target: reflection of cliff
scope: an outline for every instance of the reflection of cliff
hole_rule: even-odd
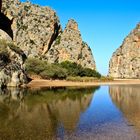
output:
[[[110,89],[110,95],[112,99],[112,100],[116,105],[123,113],[125,117],[126,117],[130,124],[134,125],[139,131],[140,133],[140,87],[139,85],[137,86],[111,86]]]
[[[3,139],[7,140],[11,139],[18,139],[22,140],[31,139],[38,140],[38,139],[42,140],[47,138],[47,140],[52,139],[57,135],[57,131],[59,127],[63,127],[67,131],[73,131],[75,128],[78,122],[81,113],[87,109],[92,99],[93,94],[92,93],[96,90],[92,88],[93,89],[56,89],[48,90],[44,89],[36,91],[23,90],[17,89],[13,89],[2,91],[0,93],[0,140]]]

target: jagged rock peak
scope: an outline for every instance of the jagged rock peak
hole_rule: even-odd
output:
[[[47,60],[51,63],[56,62],[60,63],[64,61],[68,61],[75,62],[82,65],[84,67],[90,68],[92,69],[96,69],[94,58],[93,56],[90,48],[82,39],[80,31],[79,31],[77,22],[73,20],[69,20],[67,25],[66,26],[66,27],[62,33],[62,34],[59,35],[54,43],[46,55],[45,55]]]
[[[76,21],[72,19],[68,21],[66,28],[65,28],[63,32],[62,30],[58,16],[57,16],[55,11],[48,7],[42,7],[38,5],[33,4],[29,2],[22,3],[17,0],[16,2],[12,0],[12,1],[8,0],[8,1],[4,0],[3,3],[3,12],[9,19],[13,19],[14,18],[13,22],[10,28],[13,32],[13,39],[17,46],[19,46],[24,52],[27,56],[28,57],[36,57],[49,62],[52,63],[58,62],[59,63],[66,60],[70,61],[75,62],[82,65],[84,67],[95,69],[95,63],[91,50],[87,44],[82,40],[81,34],[78,28],[78,25]]]
[[[117,78],[140,78],[140,22],[133,31],[125,38],[123,43],[120,48],[117,49],[114,53],[110,61],[109,70],[109,76]]]
[[[78,30],[78,24],[74,19],[70,19],[67,24],[66,27],[66,29],[77,30]]]

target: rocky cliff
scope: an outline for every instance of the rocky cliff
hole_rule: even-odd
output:
[[[3,4],[2,11],[9,19],[11,19],[13,18],[12,28],[13,32],[13,38],[16,44],[20,47],[21,47],[27,56],[31,56],[36,57],[40,56],[46,52],[51,46],[53,42],[61,31],[61,27],[60,26],[58,17],[56,15],[55,11],[54,11],[48,7],[41,7],[37,5],[34,5],[29,2],[22,3],[17,0],[16,1],[10,0],[3,0]]]
[[[58,63],[69,60],[70,61],[75,62],[82,65],[83,67],[87,67],[92,69],[96,69],[95,62],[91,51],[88,45],[82,40],[80,32],[78,28],[78,24],[72,19],[70,20],[69,20],[67,25],[62,34],[60,34],[54,42],[52,46],[48,52],[45,56],[48,61],[52,63],[53,62],[58,62]]]
[[[120,48],[117,49],[114,53],[110,61],[109,70],[109,76],[117,78],[140,78],[140,24],[138,24],[136,28],[126,37],[123,43]]]
[[[2,40],[4,39],[2,38],[7,36],[8,39],[8,35],[6,35],[6,33],[0,30],[0,88],[6,87],[8,86],[12,86],[17,87],[21,85],[26,83],[28,80],[28,79],[24,70],[24,61],[26,60],[26,56],[22,50],[14,45],[11,41],[10,43],[10,37],[8,41]]]
[[[17,0],[16,1],[12,0],[3,0],[3,4],[2,11],[9,19],[13,19],[13,23],[12,23],[11,27],[13,31],[13,37],[14,41],[18,46],[22,48],[22,49],[28,57],[38,57],[38,58],[46,60],[52,63],[57,62],[61,62],[67,60],[81,64],[82,66],[90,68],[95,69],[95,62],[90,49],[88,45],[82,41],[81,35],[79,30],[78,29],[78,25],[74,20],[70,20],[67,25],[64,31],[63,32],[58,18],[55,11],[48,7],[41,7],[37,5],[34,5],[29,2],[22,3]]]

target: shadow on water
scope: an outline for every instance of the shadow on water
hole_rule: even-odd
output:
[[[60,128],[66,131],[70,132],[75,130],[81,114],[83,112],[88,108],[92,100],[94,92],[100,87],[93,87],[95,88],[77,89],[72,88],[48,89],[40,89],[36,90],[22,89],[14,89],[14,88],[2,90],[0,92],[0,140],[43,140],[56,139],[58,132]]]
[[[133,86],[129,85],[131,86],[111,86],[109,90],[111,98],[114,103],[119,109],[123,114],[124,118],[125,117],[128,122],[128,126],[134,127],[137,131],[139,134],[140,136],[140,86],[138,85]]]

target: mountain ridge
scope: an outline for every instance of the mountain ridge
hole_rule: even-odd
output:
[[[90,68],[92,69],[96,69],[96,66],[94,58],[90,49],[87,43],[83,43],[84,41],[82,40],[80,31],[79,31],[77,22],[73,20],[69,20],[65,29],[63,31],[59,20],[59,18],[55,11],[48,7],[36,5],[29,2],[21,2],[18,0],[15,1],[3,0],[3,4],[2,11],[9,19],[13,19],[13,23],[12,23],[11,27],[13,31],[13,39],[16,45],[18,45],[24,52],[28,57],[36,57],[40,59],[45,60],[51,63],[66,61],[76,62],[76,63],[80,64],[84,67]],[[52,49],[54,52],[56,53],[52,53]],[[65,56],[70,56],[66,58]],[[75,48],[75,51],[71,51],[74,50]],[[59,43],[61,44],[56,44]]]

